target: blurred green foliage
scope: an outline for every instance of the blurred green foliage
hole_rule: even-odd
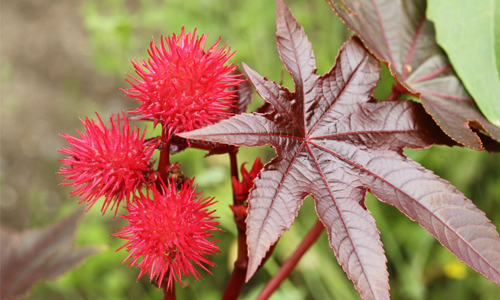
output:
[[[162,1],[89,0],[81,6],[82,20],[93,48],[93,57],[97,71],[123,77],[134,70],[128,60],[147,58],[147,50],[153,35],[158,42],[161,36],[179,32],[183,25],[189,32],[196,28],[199,34],[209,32],[208,44],[214,43],[220,35],[222,44],[227,43],[236,53],[232,58],[232,63],[239,64],[243,61],[261,74],[275,81],[283,80],[286,85],[291,86],[291,81],[278,57],[274,36],[275,28],[275,3],[268,0],[240,1],[209,0],[203,1],[168,0]],[[367,205],[377,222],[388,260],[392,299],[497,299],[500,288],[459,261],[423,229],[394,208],[379,202],[369,194]],[[42,283],[36,287],[30,299],[162,299],[162,293],[153,287],[146,276],[137,281],[138,270],[121,264],[128,254],[124,251],[114,252],[124,243],[117,238],[108,236],[126,224],[123,219],[100,215],[99,209],[92,209],[84,218],[78,237],[78,244],[108,245],[109,249],[90,259],[80,267],[55,282]],[[204,273],[204,279],[198,282],[189,277],[184,280],[185,288],[178,288],[178,299],[220,299],[229,277],[236,250],[236,231],[228,205],[232,202],[229,163],[227,155],[204,158],[204,151],[188,150],[174,156],[187,176],[194,177],[205,196],[214,196],[219,201],[216,206],[223,232],[216,233],[222,253],[210,258],[218,265],[212,269],[214,276]],[[434,147],[424,151],[405,151],[406,154],[454,185],[475,203],[496,225],[500,225],[500,155],[458,148]],[[302,259],[296,269],[270,299],[359,299],[359,295],[337,262],[328,244],[327,236],[324,232],[318,241]],[[324,1],[288,0],[287,4],[306,31],[317,58],[318,73],[322,74],[330,69],[341,45],[350,34]],[[292,228],[280,240],[272,257],[246,286],[240,299],[253,299],[317,220],[312,199],[307,198]],[[238,160],[249,168],[258,155],[266,162],[276,155],[270,147],[258,149],[240,149]],[[376,97],[383,98],[388,95],[393,81],[386,70],[376,92]],[[72,202],[61,214],[72,212],[76,202]],[[253,108],[263,102],[255,95]]]

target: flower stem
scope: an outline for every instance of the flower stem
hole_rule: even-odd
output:
[[[280,269],[271,279],[266,285],[256,299],[261,300],[268,299],[271,295],[279,286],[284,279],[290,274],[297,264],[301,258],[317,239],[320,235],[324,228],[324,225],[318,220],[301,243],[294,252],[286,261],[281,267]]]
[[[218,143],[192,139],[188,140],[183,138],[181,138],[176,135],[172,135],[169,140],[171,145],[174,145],[181,149],[189,148],[209,151],[210,155],[217,154],[222,154],[234,152],[237,147],[230,145],[222,144]]]
[[[398,82],[393,86],[393,88],[391,94],[388,96],[386,100],[392,101],[394,100],[398,100],[400,96],[406,93],[407,93],[407,89]]]
[[[222,300],[230,300],[237,299],[242,287],[245,283],[245,279],[247,268],[248,259],[247,258],[247,249],[245,228],[240,228],[240,226],[237,226],[238,232],[238,251],[237,258],[234,264],[234,268],[229,281],[226,287]],[[237,159],[236,155],[238,148],[233,151],[229,152],[231,171],[231,177],[238,179]],[[239,204],[237,199],[233,187],[233,205]]]
[[[156,181],[156,185],[159,189],[157,190],[161,191],[160,187],[161,185],[161,180],[165,183],[169,182],[168,181],[168,177],[170,170],[170,140],[167,136],[167,134],[164,129],[162,136],[161,148],[159,161],[158,166],[158,177]]]
[[[171,289],[168,288],[168,280],[164,280],[162,284],[163,294],[164,300],[176,300],[175,283],[173,284]]]
[[[231,177],[235,177],[238,181],[239,178],[237,162],[237,158],[236,155],[238,151],[238,149],[236,146],[233,151],[229,152],[230,161],[231,173]],[[234,200],[233,204],[236,205],[236,200],[237,199],[233,198]]]
[[[234,264],[234,268],[229,281],[226,287],[222,300],[233,300],[237,299],[245,282],[245,278],[247,270],[247,256],[246,249],[247,251],[246,241],[246,237],[245,233],[238,230],[238,257]]]

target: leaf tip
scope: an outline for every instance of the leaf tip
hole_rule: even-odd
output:
[[[255,73],[255,71],[248,66],[245,62],[242,62],[242,66],[245,72],[250,79],[251,81],[251,74]]]
[[[255,263],[255,260],[250,258],[249,261],[247,269],[246,278],[245,276],[245,281],[246,283],[250,281],[250,280],[253,276],[257,270],[259,265]]]
[[[284,1],[285,0],[276,0],[276,15],[279,16],[282,14],[282,13],[287,7]]]

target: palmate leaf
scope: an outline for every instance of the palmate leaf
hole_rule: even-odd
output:
[[[279,155],[266,165],[255,181],[255,186],[248,199],[247,240],[249,251],[248,279],[254,274],[267,251],[292,224],[305,197],[309,195],[313,196],[317,213],[328,231],[330,243],[339,262],[364,299],[389,299],[389,290],[386,260],[375,221],[364,204],[368,190],[381,201],[396,206],[411,219],[417,221],[460,259],[495,282],[500,283],[500,238],[495,228],[482,212],[451,185],[402,154],[403,147],[417,149],[426,148],[434,144],[454,144],[432,120],[419,103],[408,101],[377,101],[371,96],[379,77],[380,67],[376,59],[364,49],[359,40],[352,38],[342,46],[333,68],[323,76],[317,75],[314,55],[307,37],[282,0],[277,0],[277,36],[279,56],[292,76],[295,88],[294,92],[263,77],[244,64],[245,70],[260,96],[275,109],[269,114],[242,114],[208,127],[179,135],[185,138],[222,142],[238,146],[256,147],[271,144]]]
[[[450,63],[436,42],[433,24],[427,20],[425,14],[426,0],[410,0],[406,1],[386,0],[342,0],[347,9],[342,8],[335,0],[327,0],[331,6],[351,30],[358,34],[368,49],[378,58],[388,64],[391,71],[398,81],[407,88],[409,93],[419,97],[426,110],[446,133],[454,140],[468,147],[478,150],[484,148],[495,151],[496,146],[489,149],[486,145],[492,145],[491,140],[500,141],[500,129],[488,121],[481,113],[473,100],[469,95],[455,73]],[[471,128],[484,132],[490,136],[476,134]],[[481,139],[487,139],[483,146]]]
[[[97,247],[77,247],[73,246],[76,231],[82,211],[78,210],[65,219],[52,224],[48,227],[21,232],[15,232],[3,228],[0,230],[1,242],[0,246],[1,252],[1,269],[0,276],[1,286],[0,299],[13,299],[28,294],[33,285],[43,280],[53,280],[79,265],[88,257],[103,250]]]

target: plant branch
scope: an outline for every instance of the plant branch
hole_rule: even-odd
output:
[[[245,282],[246,273],[247,269],[247,254],[246,237],[245,233],[238,230],[238,257],[234,264],[234,268],[229,281],[226,287],[222,300],[230,300],[237,299]]]
[[[385,99],[389,101],[398,100],[400,96],[408,92],[407,88],[404,87],[401,83],[397,82],[393,86],[391,94]]]
[[[241,216],[233,209],[235,217],[235,222],[237,226],[238,236],[238,253],[237,258],[234,264],[234,268],[222,299],[227,300],[237,299],[242,287],[245,283],[245,279],[247,268],[248,259],[247,257],[246,230],[244,220],[240,220]],[[234,178],[238,179],[238,168],[236,155],[238,148],[233,151],[229,152],[231,171],[231,178]],[[241,204],[237,199],[234,188],[233,186],[233,207],[236,207]]]
[[[162,192],[162,186],[163,186],[162,182],[167,185],[169,178],[168,176],[171,169],[170,158],[170,139],[165,129],[163,129],[162,134],[161,141],[157,149],[160,150],[160,154],[158,166],[157,171],[157,177],[155,181],[155,184],[158,191]]]
[[[231,174],[231,178],[235,177],[237,181],[239,178],[238,170],[237,159],[236,155],[238,151],[238,148],[235,147],[233,151],[229,152],[230,162]],[[236,199],[237,198],[233,197],[233,205],[236,205]],[[234,190],[233,188],[233,192],[234,194]]]
[[[231,145],[224,144],[213,142],[191,139],[187,140],[176,135],[172,135],[170,139],[171,155],[177,153],[189,147],[189,148],[209,151],[209,155],[230,153],[235,151],[236,147]]]
[[[175,283],[173,284],[171,289],[168,289],[168,280],[164,280],[162,284],[163,294],[163,299],[166,300],[176,300]]]
[[[261,300],[268,299],[272,293],[276,290],[284,279],[290,274],[297,264],[301,258],[317,239],[325,227],[322,222],[318,220],[300,244],[295,251],[286,261],[281,267],[280,269],[271,279],[266,285],[256,299]]]
[[[160,145],[160,155],[158,167],[158,172],[157,187],[158,185],[162,181],[165,183],[169,182],[168,181],[168,175],[170,171],[170,158],[169,160],[170,152],[170,140],[168,139],[164,139],[164,137],[162,137],[162,141]]]

